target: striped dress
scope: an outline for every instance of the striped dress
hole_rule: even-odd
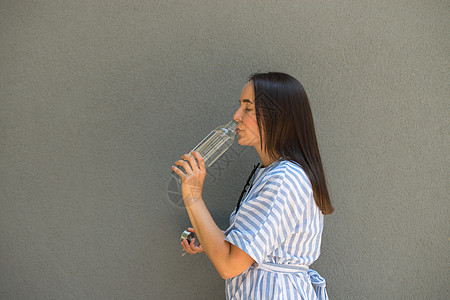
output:
[[[324,280],[314,270],[309,270],[309,266],[319,257],[324,217],[314,200],[311,184],[306,174],[301,167],[291,161],[277,160],[268,167],[256,169],[252,187],[243,198],[242,203],[238,211],[233,211],[230,217],[230,226],[225,233],[227,241],[241,249],[254,259],[255,263],[240,275],[226,280],[226,299],[327,299]],[[311,282],[320,286],[315,292]]]

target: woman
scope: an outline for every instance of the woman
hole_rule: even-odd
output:
[[[227,299],[327,299],[324,279],[308,267],[319,257],[323,224],[323,215],[334,212],[329,197],[315,133],[312,115],[306,94],[301,84],[295,78],[283,73],[264,73],[251,75],[249,82],[243,87],[240,99],[240,106],[233,117],[237,124],[238,144],[245,146],[253,146],[260,155],[262,166],[254,169],[249,179],[252,183],[242,194],[236,208],[230,216],[230,227],[224,232],[217,227],[202,199],[202,189],[206,172],[203,158],[196,152],[184,155],[175,164],[184,168],[184,172],[174,165],[172,169],[182,178],[182,196],[193,227],[188,230],[196,233],[201,245],[196,245],[194,240],[189,244],[186,240],[182,242],[183,248],[191,254],[205,252],[222,278],[226,279],[226,291]],[[315,292],[310,282],[317,284]]]

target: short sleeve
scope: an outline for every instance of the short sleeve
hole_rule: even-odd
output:
[[[293,175],[288,172],[278,172],[269,176],[258,191],[243,203],[235,216],[234,221],[226,232],[226,240],[241,249],[249,255],[259,264],[288,238],[292,234],[300,220],[305,208],[306,198],[311,196],[307,188],[302,188],[297,176]]]

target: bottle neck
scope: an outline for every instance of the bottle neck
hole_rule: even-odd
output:
[[[236,129],[237,122],[233,120],[231,121],[224,126],[224,128],[228,130],[229,131],[235,131]]]

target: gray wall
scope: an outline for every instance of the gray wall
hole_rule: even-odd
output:
[[[0,198],[0,299],[224,299],[224,284],[206,256],[180,256],[179,234],[190,224],[185,210],[177,206],[177,195],[169,174],[171,164],[216,126],[230,120],[247,77],[251,72],[275,70],[292,74],[303,83],[311,101],[321,151],[336,212],[326,218],[321,258],[313,265],[326,279],[331,299],[447,299],[449,295],[449,95],[449,46],[450,12],[449,1],[353,1],[349,0],[283,1],[275,4],[259,1],[91,1],[46,1],[0,0],[0,145],[1,149]],[[207,177],[204,198],[218,224],[225,230],[228,218],[252,165],[259,160],[254,150],[234,145],[226,160]]]

